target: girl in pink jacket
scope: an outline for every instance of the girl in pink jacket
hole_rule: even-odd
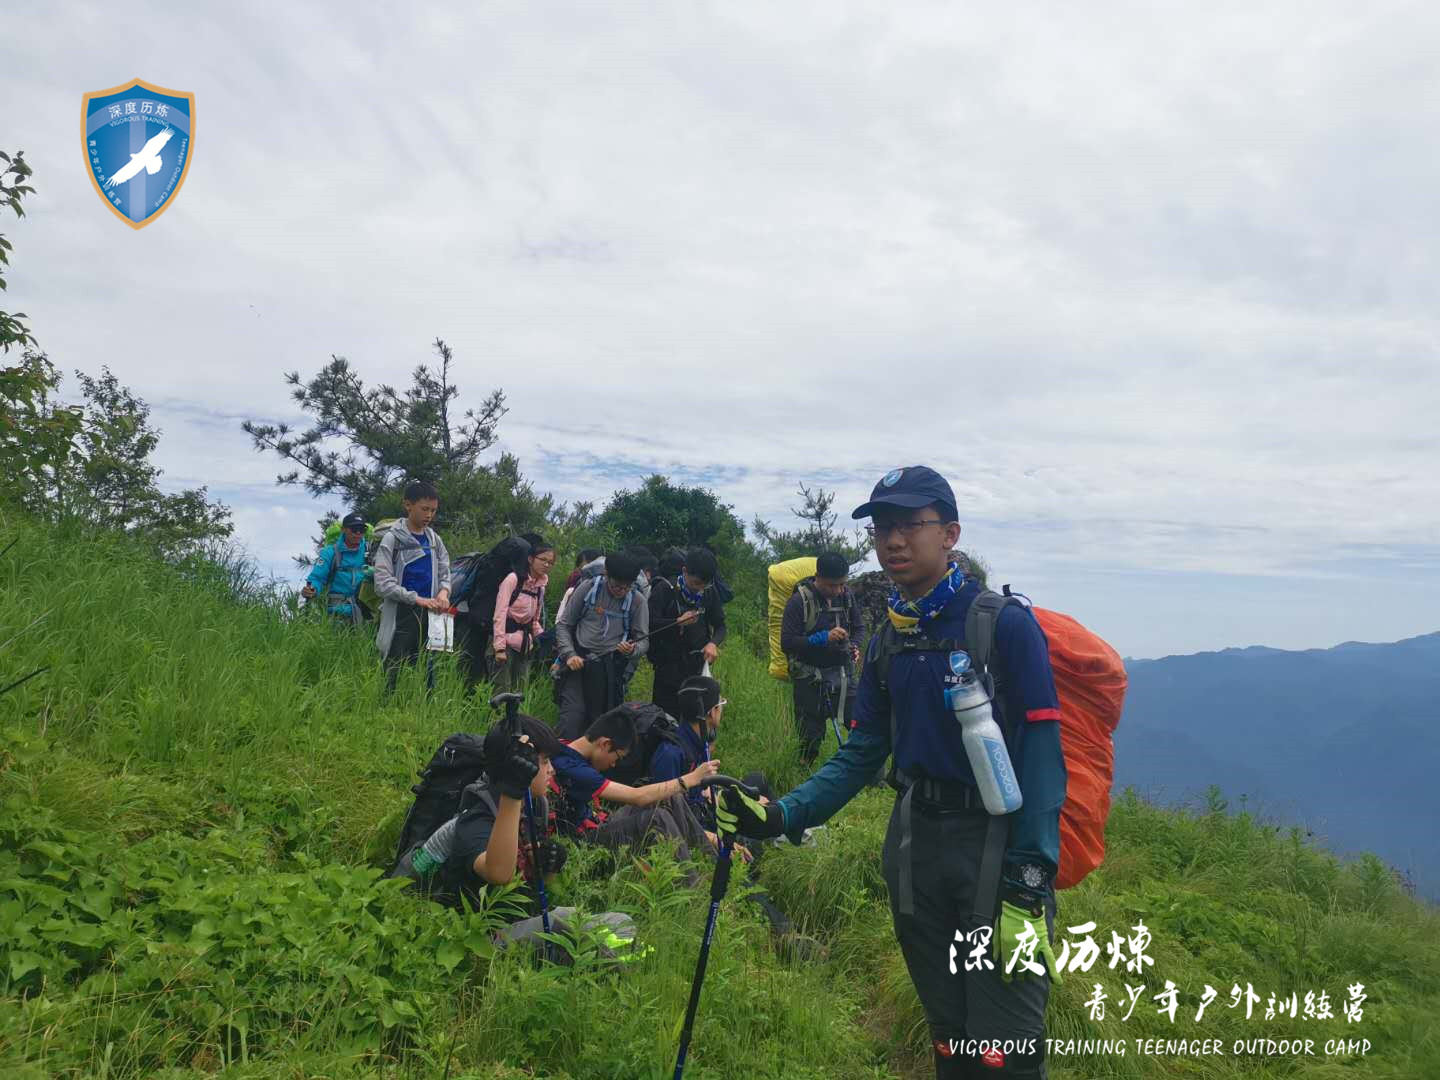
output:
[[[554,566],[555,552],[551,545],[542,541],[533,545],[528,561],[528,573],[524,582],[520,582],[517,573],[510,573],[499,585],[494,610],[490,653],[493,687],[496,693],[522,689],[528,673],[533,640],[542,632],[544,619],[544,596],[550,569]]]

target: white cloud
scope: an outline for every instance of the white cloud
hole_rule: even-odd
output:
[[[241,532],[268,559],[303,548],[315,509],[269,484],[275,467],[250,451],[237,420],[291,412],[279,373],[346,354],[368,378],[402,381],[438,333],[455,347],[468,393],[504,386],[513,408],[501,431],[541,486],[567,498],[607,495],[615,477],[657,468],[708,481],[743,513],[783,518],[798,480],[819,478],[857,500],[892,463],[927,460],[952,475],[975,544],[1022,579],[1057,585],[1083,575],[1225,575],[1278,604],[1247,638],[1234,638],[1233,607],[1176,584],[1177,612],[1160,626],[1102,590],[1080,597],[1138,653],[1246,642],[1323,644],[1306,588],[1343,597],[1351,637],[1412,633],[1435,590],[1440,508],[1436,487],[1436,164],[1421,104],[1435,97],[1438,14],[1415,5],[1314,3],[1219,9],[1167,4],[979,11],[945,4],[872,5],[843,19],[832,5],[697,5],[635,9],[514,3],[410,13],[388,7],[295,5],[269,11],[150,8],[144,36],[130,33],[134,13],[55,3],[5,17],[17,47],[6,77],[18,145],[38,169],[31,217],[7,230],[17,245],[9,304],[26,309],[54,358],[66,367],[110,365],[158,408],[170,481],[209,484],[242,509]],[[72,143],[79,94],[132,74],[198,93],[195,159],[186,187],[163,222],[134,234],[96,206]],[[1332,581],[1379,582],[1401,572],[1398,601],[1378,606]]]

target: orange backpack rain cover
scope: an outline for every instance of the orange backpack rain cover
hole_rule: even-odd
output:
[[[1060,735],[1067,772],[1067,793],[1060,817],[1060,857],[1055,885],[1059,890],[1075,886],[1104,861],[1104,835],[1114,774],[1114,751],[1112,735],[1119,722],[1128,680],[1122,661],[1113,648],[1070,616],[1036,607],[1031,609],[1047,637],[1060,710]]]

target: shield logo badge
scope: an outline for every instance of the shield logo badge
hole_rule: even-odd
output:
[[[193,148],[195,110],[193,93],[173,90],[135,78],[116,87],[85,93],[82,98],[82,145],[92,186],[113,214],[137,231],[158,218],[173,203],[187,175]]]

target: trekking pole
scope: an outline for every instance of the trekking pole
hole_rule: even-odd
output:
[[[17,688],[32,679],[48,671],[48,665],[37,669],[19,679],[0,689],[0,696]]]
[[[831,721],[834,732],[837,739],[837,748],[843,748],[844,742],[841,734],[842,722],[844,715],[846,695],[848,687],[848,667],[842,667],[839,688],[838,700],[834,715]]]
[[[527,787],[524,796],[524,815],[528,832],[538,896],[541,908],[542,928],[547,935],[552,931],[548,910],[548,901],[541,868],[531,793]],[[518,739],[522,733],[518,712],[523,694],[511,692],[498,694],[491,698],[490,705],[497,710],[503,707],[505,715],[505,722],[512,736]],[[545,956],[548,961],[551,957],[552,943],[547,940],[545,944]]]
[[[673,1079],[681,1080],[697,1011],[720,905],[728,889],[731,867],[731,856],[734,840],[729,837],[722,836],[712,883],[708,916],[684,1021]],[[759,798],[759,792],[735,779],[724,775],[714,775],[701,781],[701,787],[733,787],[752,797]]]
[[[657,634],[662,633],[681,624],[677,622],[673,622],[669,624],[635,638],[627,639],[628,642],[635,644],[645,641]],[[588,659],[598,659],[618,651],[618,645],[601,653],[596,654]]]

